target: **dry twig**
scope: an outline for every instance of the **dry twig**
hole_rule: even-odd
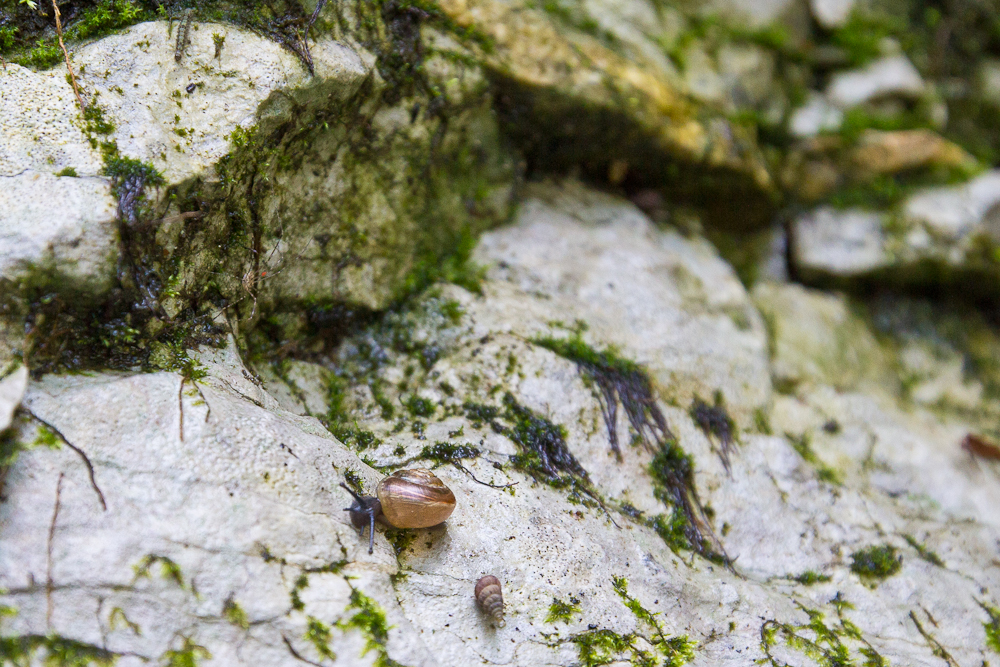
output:
[[[81,96],[73,69],[71,65],[68,51],[65,46],[63,39],[63,34],[61,24],[61,16],[57,5],[56,0],[51,0],[55,15],[57,35],[59,43],[64,55],[72,86],[77,99],[80,106],[81,112],[85,111],[86,106]]]

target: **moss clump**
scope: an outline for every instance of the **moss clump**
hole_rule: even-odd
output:
[[[184,579],[182,571],[179,565],[171,559],[165,556],[150,554],[142,559],[139,563],[133,566],[134,574],[133,582],[150,577],[151,569],[155,564],[160,564],[160,574],[162,578],[175,584],[182,589],[186,589],[186,585]]]
[[[48,666],[95,667],[109,667],[115,663],[118,655],[97,646],[54,635],[45,636],[37,635],[24,635],[22,636],[0,637],[0,657],[4,664],[20,665],[39,664],[35,659],[40,651],[44,656],[44,664]]]
[[[183,641],[182,647],[176,650],[172,649],[165,652],[161,658],[165,667],[196,667],[202,659],[211,659],[212,655],[205,647],[195,643],[188,637],[182,637]]]
[[[386,538],[393,547],[394,552],[397,558],[401,556],[412,544],[417,537],[414,531],[407,529],[387,528],[384,533]]]
[[[585,667],[593,667],[599,665],[605,665],[615,661],[618,656],[633,647],[634,637],[630,635],[621,635],[608,629],[599,629],[573,636],[571,641],[578,646],[581,664]]]
[[[902,557],[893,546],[885,544],[866,548],[855,552],[851,555],[852,559],[850,570],[865,580],[872,582],[880,581],[899,572],[902,566]]]
[[[223,617],[232,624],[245,630],[249,629],[249,619],[244,609],[233,599],[229,598],[224,603],[222,611]]]
[[[690,409],[690,416],[710,440],[714,437],[719,443],[719,456],[727,473],[731,475],[730,455],[735,445],[735,425],[725,408],[724,401],[721,391],[716,391],[713,405],[709,405],[703,401],[699,397],[695,397]]]
[[[61,177],[78,177],[77,171],[72,167],[66,167],[55,174],[56,176]]]
[[[358,629],[366,639],[366,646],[362,655],[367,655],[370,651],[374,651],[378,654],[374,663],[376,667],[402,667],[389,657],[386,647],[389,627],[384,612],[375,601],[365,595],[359,589],[352,589],[350,600],[347,610],[358,610],[351,617],[345,620],[338,621],[337,626],[342,629]]]
[[[307,574],[301,573],[297,578],[290,593],[291,606],[293,610],[299,611],[303,611],[305,607],[304,603],[301,599],[300,592],[308,587],[309,582]]]
[[[712,531],[704,509],[698,497],[694,482],[692,458],[671,440],[663,443],[648,468],[654,484],[654,494],[660,501],[674,508],[671,517],[667,520],[661,514],[653,518],[650,523],[672,550],[690,549],[710,560],[728,564],[728,559],[721,544]]]
[[[403,403],[412,416],[428,418],[433,416],[436,411],[436,405],[429,399],[423,398],[416,395],[413,395]]]
[[[439,463],[455,463],[468,458],[477,458],[481,453],[479,449],[467,443],[463,444],[454,444],[443,442],[437,442],[432,446],[424,446],[421,451],[420,458],[433,460]]]
[[[500,408],[493,406],[466,401],[463,405],[463,408],[467,417],[471,420],[475,428],[480,428],[487,423],[492,424],[500,415]]]
[[[303,637],[311,643],[322,657],[332,660],[336,660],[336,655],[330,647],[331,633],[330,627],[314,617],[309,615],[307,629]]]
[[[929,549],[924,545],[918,542],[912,535],[904,534],[903,536],[907,543],[916,550],[920,558],[938,567],[944,567],[945,565],[943,561],[936,553]]]
[[[828,575],[821,574],[811,570],[809,570],[795,576],[789,578],[801,584],[809,586],[818,583],[822,583],[829,582],[832,578]]]
[[[983,623],[986,639],[987,646],[995,652],[1000,654],[1000,610],[996,607],[980,602],[980,605],[988,615],[989,620]]]
[[[571,597],[569,602],[564,602],[560,599],[554,598],[547,615],[545,619],[545,623],[554,623],[558,622],[569,623],[572,621],[572,617],[581,612],[579,598]]]

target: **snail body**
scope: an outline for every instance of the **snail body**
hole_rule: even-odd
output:
[[[486,575],[478,580],[475,586],[475,595],[477,603],[482,610],[487,614],[492,617],[497,627],[501,628],[505,627],[505,622],[503,614],[503,601],[500,581],[494,575]]]
[[[340,484],[354,497],[354,504],[344,510],[349,512],[352,525],[359,530],[359,535],[363,535],[365,525],[369,527],[370,535],[369,554],[373,553],[375,521],[397,528],[424,528],[438,525],[446,520],[455,509],[456,501],[454,493],[428,469],[411,469],[398,471],[380,481],[376,489],[376,496],[361,496],[342,483]]]

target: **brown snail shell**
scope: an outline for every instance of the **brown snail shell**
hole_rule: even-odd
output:
[[[398,528],[424,528],[438,525],[446,520],[455,509],[456,499],[452,491],[437,477],[427,469],[412,469],[398,471],[383,479],[377,486],[376,495],[381,504],[382,520],[392,526]]]
[[[475,587],[475,595],[478,605],[484,612],[492,617],[496,625],[501,628],[505,627],[505,622],[503,614],[503,601],[500,581],[494,575],[486,575],[478,580]]]

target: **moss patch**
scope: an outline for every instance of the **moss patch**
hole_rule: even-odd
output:
[[[913,536],[904,533],[903,537],[910,546],[916,550],[920,558],[938,567],[945,567],[943,560],[933,551],[929,549],[923,544],[917,541]]]
[[[821,574],[811,570],[809,570],[795,576],[789,578],[801,584],[809,586],[818,583],[822,583],[829,582],[832,578],[828,575]]]
[[[987,646],[996,653],[1000,654],[1000,609],[991,605],[980,602],[980,605],[988,615],[989,620],[983,623],[986,639]]]
[[[573,617],[581,612],[579,598],[571,597],[567,603],[554,597],[545,620],[546,623],[554,623],[558,622],[569,623],[572,621]]]
[[[787,663],[776,657],[773,652],[779,638],[790,648],[802,654],[823,667],[845,667],[858,664],[855,659],[861,659],[863,667],[889,667],[889,662],[878,653],[856,625],[846,617],[846,612],[854,607],[842,598],[839,593],[830,603],[834,608],[836,617],[831,623],[821,611],[796,603],[800,610],[807,615],[808,621],[803,624],[782,623],[774,620],[765,621],[761,628],[761,649],[765,657],[760,663],[776,667],[786,667]]]
[[[876,583],[899,572],[902,566],[902,557],[893,546],[885,544],[865,548],[851,554],[852,562],[850,570],[869,583]]]
[[[346,611],[357,610],[349,618],[337,622],[337,626],[343,630],[354,629],[359,630],[366,639],[366,644],[363,656],[373,651],[377,654],[374,663],[376,667],[402,667],[399,663],[389,657],[386,647],[389,627],[386,621],[385,613],[376,602],[357,589],[352,589],[350,601]]]

